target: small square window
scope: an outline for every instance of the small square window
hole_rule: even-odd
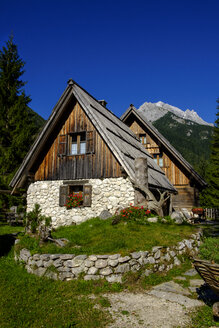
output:
[[[146,145],[147,144],[146,135],[147,134],[140,134],[139,137],[141,144]]]
[[[69,189],[70,194],[83,196],[83,185],[77,185],[75,186],[71,185],[70,184]]]
[[[71,140],[70,155],[85,154],[86,152],[86,132],[83,132],[79,133],[75,133],[71,135]]]
[[[161,167],[165,166],[164,165],[163,161],[162,154],[153,154],[154,161],[157,163],[155,164],[157,164]]]
[[[87,184],[79,183],[75,182],[77,183],[71,184],[65,184],[60,186],[59,205],[62,206],[66,206],[69,198],[69,195],[73,195],[70,197],[76,196],[75,198],[82,201],[77,202],[79,206],[76,207],[84,206],[82,207],[91,206],[92,190],[92,186]]]
[[[92,154],[95,152],[95,146],[96,136],[95,131],[80,131],[82,132],[67,133],[69,134],[59,136],[58,155],[58,156],[62,158],[65,156],[77,155]]]

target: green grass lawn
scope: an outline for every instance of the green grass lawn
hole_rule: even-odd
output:
[[[119,292],[127,289],[133,292],[150,288],[152,286],[170,280],[191,268],[191,262],[187,259],[182,263],[181,267],[175,267],[167,273],[159,273],[153,274],[148,277],[141,277],[140,273],[130,273],[125,276],[123,284],[116,283],[111,284],[104,280],[94,281],[75,280],[66,282],[54,281],[44,277],[40,277],[33,275],[27,273],[23,266],[16,263],[13,258],[13,246],[6,256],[0,257],[0,327],[5,328],[37,328],[41,327],[50,328],[69,328],[73,327],[80,328],[106,327],[112,319],[107,309],[110,305],[108,300],[103,294],[107,292]],[[211,309],[209,305],[197,310],[193,315],[191,328],[201,328],[215,326],[219,326],[212,320]],[[14,231],[14,227],[2,227],[0,224],[0,235],[6,236]],[[183,227],[173,226],[178,229]],[[62,229],[55,233],[61,233]],[[6,233],[4,235],[3,228]]]
[[[128,222],[121,222],[116,225],[112,225],[112,219],[105,220],[101,220],[98,218],[93,218],[79,225],[66,227],[61,227],[52,233],[53,238],[66,238],[71,242],[65,247],[61,248],[50,242],[46,243],[42,246],[39,246],[39,243],[36,239],[26,236],[21,237],[21,242],[18,248],[28,248],[34,253],[58,253],[89,254],[107,254],[120,253],[124,255],[134,251],[145,250],[149,250],[154,246],[170,246],[175,244],[185,238],[189,238],[189,236],[197,230],[194,226],[157,223],[152,223],[144,225],[134,221]]]
[[[87,297],[87,294],[104,292],[108,291],[119,290],[118,285],[111,285],[103,281],[94,282],[82,281],[73,281],[67,282],[55,281],[44,278],[40,278],[34,275],[28,274],[22,266],[14,262],[12,256],[0,257],[0,327],[4,328],[33,327],[39,328],[40,327],[64,327],[62,328],[78,327],[83,328],[104,327],[111,317],[104,310],[95,307],[98,301],[98,296],[95,300]]]
[[[11,226],[7,224],[4,223],[0,223],[0,235],[10,234],[15,233],[22,232],[24,231],[24,227],[20,226]]]

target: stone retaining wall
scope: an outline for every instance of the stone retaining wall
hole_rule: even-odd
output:
[[[33,210],[35,204],[38,203],[42,210],[42,214],[52,217],[52,225],[55,229],[60,226],[67,226],[80,223],[90,218],[99,216],[103,210],[108,210],[113,215],[118,208],[124,208],[130,205],[130,203],[134,203],[134,189],[129,179],[121,178],[92,179],[85,181],[92,186],[92,194],[91,207],[81,207],[69,209],[63,206],[59,206],[59,190],[61,185],[63,185],[63,180],[55,181],[38,181],[31,184],[30,185],[27,191],[27,212]],[[83,180],[78,180],[79,182],[83,182]]]
[[[178,256],[188,252],[193,256],[197,253],[201,242],[200,241],[202,233],[200,232],[192,235],[190,239],[186,239],[180,242],[175,246],[164,248],[166,247],[159,246],[153,247],[151,251],[142,251],[130,253],[129,255],[124,257],[119,254],[109,255],[80,255],[76,256],[72,254],[35,254],[32,257],[28,249],[22,249],[19,255],[15,255],[16,260],[21,261],[25,263],[25,267],[29,273],[35,274],[39,276],[46,276],[53,279],[68,280],[77,279],[80,275],[85,280],[105,278],[110,282],[121,282],[123,274],[130,271],[136,272],[137,271],[144,267],[144,272],[143,274],[147,276],[156,271],[168,271],[175,265],[180,265],[181,263]]]

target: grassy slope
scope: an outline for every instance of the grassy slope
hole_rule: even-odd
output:
[[[117,292],[126,289],[133,291],[144,289],[162,282],[171,280],[173,277],[181,274],[191,267],[190,261],[186,260],[184,264],[180,267],[175,268],[166,273],[157,273],[148,277],[140,278],[140,273],[127,274],[123,285],[117,284],[110,284],[103,280],[95,281],[81,281],[83,280],[64,282],[56,281],[28,274],[22,266],[13,261],[13,248],[9,254],[0,258],[0,327],[9,328],[41,327],[50,328],[57,327],[68,328],[73,327],[82,328],[105,327],[111,319],[107,311],[103,307],[109,306],[107,299],[101,294],[108,292]],[[212,319],[211,307],[205,306],[196,311],[193,315],[191,328],[201,328],[214,326],[218,326]],[[8,234],[14,232],[14,227],[4,227],[4,231],[0,225],[0,235]],[[97,298],[89,297],[87,296],[95,294]],[[96,305],[100,306],[97,309]]]
[[[190,164],[195,165],[199,164],[201,159],[208,160],[210,153],[210,145],[213,128],[214,127],[201,125],[195,123],[187,125],[186,122],[192,122],[187,120],[183,123],[177,122],[174,118],[175,115],[171,113],[167,113],[167,114],[153,123],[153,124],[164,137],[171,143],[174,148],[179,151],[182,155]]]
[[[11,257],[2,257],[0,261],[0,326],[5,328],[30,327],[76,327],[104,327],[104,325],[109,318],[105,313],[99,309],[95,308],[96,301],[84,296],[92,292],[110,289],[104,286],[103,282],[96,282],[96,285],[92,282],[80,281],[77,282],[73,281],[69,282],[53,281],[45,278],[41,278],[27,273],[23,267],[16,264]]]
[[[120,253],[124,255],[134,251],[145,250],[149,250],[154,246],[160,245],[165,246],[175,245],[176,243],[189,236],[196,231],[196,228],[186,225],[173,225],[157,223],[157,224],[152,223],[147,225],[142,225],[135,222],[122,223],[115,225],[111,225],[112,219],[104,220],[105,221],[95,218],[76,226],[62,227],[56,230],[52,235],[56,238],[66,238],[71,241],[70,245],[62,248],[57,247],[52,243],[48,243],[42,247],[33,239],[29,237],[23,237],[18,248],[27,247],[34,253],[58,253],[91,254],[105,254]],[[75,245],[82,247],[79,247],[74,248]]]
[[[208,237],[204,239],[203,243],[200,248],[200,258],[203,259],[210,261],[212,261],[218,264],[219,264],[219,238],[212,237]]]

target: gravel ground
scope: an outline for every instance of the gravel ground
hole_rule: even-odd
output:
[[[107,328],[177,328],[190,327],[190,312],[194,310],[198,306],[202,306],[204,303],[196,298],[194,293],[196,289],[196,288],[201,286],[204,282],[203,280],[191,278],[197,274],[194,269],[192,269],[183,274],[190,277],[190,288],[195,289],[194,291],[189,290],[189,288],[184,288],[179,284],[174,281],[165,282],[155,286],[149,291],[141,292],[137,293],[125,292],[103,295],[110,301],[111,305],[108,309],[112,316],[113,322],[108,325]],[[175,278],[179,280],[185,280],[183,276]]]
[[[146,293],[137,293],[135,294],[127,292],[124,292],[116,294],[109,294],[105,295],[109,300],[111,304],[111,308],[108,308],[114,320],[114,322],[107,327],[110,328],[139,328],[147,327],[154,328],[159,328],[188,327],[190,321],[189,312],[184,306],[179,304],[175,302],[171,302]]]

